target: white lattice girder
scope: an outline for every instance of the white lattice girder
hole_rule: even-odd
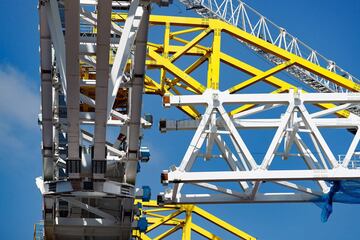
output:
[[[164,193],[165,201],[169,202],[190,201],[186,196],[190,197],[197,203],[196,197],[202,194],[183,194],[182,190],[186,183],[191,183],[204,189],[215,191],[225,194],[239,197],[238,190],[212,184],[218,182],[239,182],[243,191],[240,195],[246,196],[246,201],[239,199],[237,202],[248,202],[250,198],[256,201],[286,201],[286,196],[281,193],[267,192],[273,194],[270,198],[262,196],[261,200],[257,197],[262,187],[262,182],[271,182],[292,191],[288,201],[313,201],[314,198],[303,197],[303,194],[321,196],[329,191],[329,181],[337,180],[360,179],[360,170],[349,168],[349,163],[354,154],[360,139],[359,130],[355,135],[342,162],[337,160],[319,128],[325,129],[330,128],[358,129],[360,125],[360,118],[350,113],[348,118],[324,117],[350,107],[360,101],[360,93],[306,93],[290,91],[289,93],[277,94],[230,94],[216,90],[209,89],[202,95],[172,96],[164,98],[166,106],[205,105],[206,110],[201,120],[187,120],[178,122],[167,121],[163,130],[197,129],[185,155],[178,167],[174,167],[169,171],[164,171],[164,184],[173,183],[173,188]],[[270,128],[277,129],[262,159],[255,158],[249,150],[247,144],[238,129],[262,129]],[[192,166],[198,157],[203,157],[208,160],[215,157],[224,159],[230,167],[229,171],[206,171],[206,161],[200,171],[192,172]],[[273,159],[280,154],[284,160],[290,157],[299,157],[303,160],[308,169],[271,169]],[[239,114],[234,118],[229,117],[224,106],[230,104],[252,104],[258,105],[247,113]],[[255,114],[274,109],[281,106],[285,109],[279,118],[250,118]],[[306,106],[320,103],[333,103],[333,108],[309,113]],[[316,185],[304,186],[296,182],[302,180],[313,181]],[[229,135],[232,145],[221,139],[221,135]],[[221,155],[212,154],[212,149],[215,144],[220,151]],[[300,133],[308,134],[311,140],[306,141],[301,138]],[[317,151],[317,155],[313,154],[308,144],[312,144]],[[278,150],[283,141],[285,151],[279,154]],[[292,146],[296,148],[299,153],[291,153]],[[214,203],[223,201],[214,197]],[[282,198],[278,199],[276,194],[280,194]],[[205,202],[212,202],[208,198]],[[208,143],[212,140],[212,145]]]

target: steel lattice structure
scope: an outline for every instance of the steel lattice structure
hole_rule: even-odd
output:
[[[163,205],[159,206],[156,201],[151,201],[147,202],[141,201],[134,201],[138,204],[141,204],[141,216],[146,217],[149,224],[147,230],[143,233],[138,230],[133,230],[133,235],[136,239],[143,240],[155,239],[176,238],[175,233],[181,232],[181,239],[192,239],[192,237],[195,233],[206,239],[218,240],[223,239],[220,235],[209,230],[209,223],[215,224],[218,227],[230,233],[232,237],[238,239],[251,240],[255,240],[256,238],[220,219],[201,208],[192,204],[180,205]],[[196,219],[192,217],[195,215],[206,221],[206,226],[203,227],[196,223]],[[169,227],[158,235],[152,233],[157,229],[165,226]],[[151,233],[153,237],[149,237]]]
[[[175,211],[175,215],[157,216],[160,220],[148,218],[149,228],[144,230],[141,212],[134,202],[135,197],[148,199],[148,188],[135,189],[139,161],[148,161],[148,150],[141,147],[141,128],[152,127],[152,118],[148,116],[141,117],[142,93],[162,95],[165,107],[176,106],[190,118],[186,120],[161,120],[160,131],[183,130],[195,130],[195,134],[180,165],[162,173],[163,184],[172,184],[158,199],[162,204],[248,202],[316,202],[329,192],[333,180],[360,179],[356,148],[360,139],[359,120],[357,109],[360,100],[358,80],[350,74],[259,14],[239,0],[180,1],[206,18],[191,18],[150,15],[150,6],[153,2],[165,7],[170,2],[161,0],[147,1],[39,0],[40,25],[41,85],[42,106],[39,119],[42,131],[43,177],[37,179],[37,184],[43,195],[45,239],[129,239],[132,233],[141,239],[148,239],[142,231],[149,231],[161,222],[175,227],[157,237],[162,238],[182,228],[184,239],[189,239],[190,229],[209,239],[217,239],[215,235],[191,223],[191,211],[207,217],[211,221],[221,221],[192,205],[164,205]],[[272,129],[274,133],[263,157],[255,157],[242,134],[247,129],[257,130]],[[344,157],[336,158],[322,130],[335,128],[354,133],[353,141],[344,150]],[[226,49],[226,42],[230,39],[270,61],[268,70],[247,61],[234,51]],[[272,169],[273,163],[279,159],[297,158],[304,162],[306,169],[280,162],[284,167]],[[221,159],[227,164],[229,171],[209,171],[206,163],[214,159]],[[162,41],[157,42],[147,37],[152,26],[162,27]],[[239,74],[230,81],[221,77],[224,66]],[[223,227],[243,239],[254,238],[224,223]],[[200,171],[191,171],[198,157],[206,160]],[[267,90],[249,94],[248,90],[260,84],[268,85]],[[295,83],[279,73],[287,71],[299,81]],[[276,191],[265,187],[268,183],[281,186],[284,190]],[[117,136],[114,142],[106,141],[110,130]],[[174,218],[185,210],[186,220]],[[341,195],[336,195],[335,201],[348,201]],[[311,94],[302,90],[303,86],[312,87]],[[190,193],[182,191],[186,185],[192,185]],[[144,207],[155,207],[155,202],[143,203]],[[198,76],[197,71],[204,71],[206,76]],[[151,71],[160,71],[159,77]]]
[[[136,192],[134,187],[138,162],[140,158],[140,125],[145,127],[152,124],[141,118],[141,107],[149,9],[150,2],[128,1],[67,1],[48,0],[39,2],[41,44],[40,49],[41,58],[42,104],[41,118],[43,139],[42,145],[43,153],[43,178],[37,178],[37,184],[44,197],[44,225],[46,239],[81,239],[86,236],[95,239],[126,239],[130,238],[134,222],[134,199]],[[123,127],[116,143],[107,143],[106,138],[107,126]],[[128,19],[122,26],[111,23],[111,15],[113,11],[128,13]],[[90,55],[96,57],[95,70],[88,72]],[[130,81],[124,90],[118,91],[119,86]],[[133,64],[126,69],[128,59],[133,58]],[[130,53],[136,40],[136,48]],[[114,56],[110,56],[110,50],[115,52]],[[124,136],[126,136],[126,145],[124,145]],[[113,59],[110,66],[109,57]],[[81,81],[86,79],[94,81]],[[131,74],[125,75],[125,71]]]
[[[294,36],[289,33],[283,28],[274,23],[249,6],[241,0],[193,0],[181,0],[189,9],[193,9],[200,15],[204,17],[217,18],[221,19],[230,24],[234,25],[250,34],[267,41],[272,44],[290,52],[320,66],[345,77],[359,84],[359,80],[348,72],[336,65],[334,61],[328,59]],[[309,72],[294,68],[290,68],[288,71],[306,83],[314,87],[317,91],[324,92],[330,91],[337,92],[346,92],[347,90],[329,81],[325,78],[322,78]],[[281,57],[280,59],[263,52],[255,46],[248,46],[253,50],[262,55],[270,61],[277,64],[281,63]],[[317,82],[317,85],[312,82]]]
[[[202,96],[171,96],[167,105],[172,106],[178,106],[192,104],[196,105],[200,104],[207,105],[201,121],[192,120],[175,122],[171,121],[164,124],[164,130],[183,130],[196,129],[195,134],[179,167],[163,172],[163,183],[174,183],[174,187],[163,195],[163,201],[185,203],[225,203],[236,202],[240,203],[259,202],[321,202],[330,189],[329,180],[355,180],[360,178],[360,171],[350,163],[360,139],[359,120],[357,116],[340,119],[332,117],[324,117],[346,108],[360,100],[360,93],[351,95],[335,93],[305,93],[292,91],[280,94],[231,94],[214,90],[207,90]],[[329,128],[346,129],[355,129],[356,133],[347,150],[345,157],[340,161],[335,157],[323,135],[320,131]],[[255,129],[259,131],[271,128],[276,129],[270,143],[261,159],[256,159],[243,139],[242,132],[247,129]],[[198,158],[209,160],[216,158],[224,159],[229,167],[229,171],[192,171],[192,167]],[[225,105],[252,103],[260,106],[241,112],[231,119],[225,109]],[[343,103],[335,107],[310,113],[305,105],[324,103]],[[182,188],[185,183],[190,183],[202,188],[209,189],[211,193],[181,193]],[[260,118],[259,113],[268,112],[285,105],[279,118]],[[290,165],[285,160],[292,157],[303,159],[306,169]],[[232,182],[241,184],[238,189],[222,187],[213,183],[217,182]],[[261,185],[276,184],[285,188],[277,191],[267,189],[261,192]],[[338,194],[334,201],[345,202],[349,200]],[[278,166],[273,167],[274,157],[283,158]],[[219,149],[220,155],[213,155],[213,149],[216,145]],[[308,181],[315,181],[316,184],[298,183],[299,180]],[[305,140],[306,135],[311,138],[310,142]],[[201,169],[206,169],[206,161]],[[282,151],[278,150],[283,143]],[[295,146],[295,152],[290,150]]]
[[[215,19],[206,20],[172,17],[168,30],[164,35],[164,44],[149,43],[148,68],[159,68],[170,73],[162,76],[159,84],[147,76],[146,86],[151,85],[154,92],[162,94],[165,106],[177,106],[197,120],[173,121],[162,121],[160,125],[161,131],[176,130],[197,130],[180,165],[163,173],[163,183],[175,183],[171,189],[167,189],[162,195],[165,202],[175,203],[269,202],[290,202],[323,201],[323,196],[330,190],[330,184],[323,180],[346,179],[356,179],[359,173],[356,169],[347,170],[348,164],[353,157],[358,141],[356,134],[350,148],[343,149],[347,160],[342,165],[332,152],[318,128],[342,128],[345,135],[352,128],[356,133],[358,116],[348,111],[358,103],[349,100],[357,98],[357,93],[326,93],[323,100],[320,93],[305,93],[301,88],[301,84],[293,85],[278,77],[280,72],[294,66],[311,72],[315,75],[326,77],[329,81],[355,92],[358,87],[356,83],[302,58],[219,20]],[[308,102],[317,107],[317,112],[311,113],[318,118],[335,114],[347,120],[340,120],[336,117],[327,119],[326,125],[308,125],[307,122],[315,122],[319,119],[302,118],[291,123],[286,118],[270,119],[258,118],[260,113],[280,106],[285,93],[292,90],[304,97],[312,95],[317,101]],[[243,61],[221,50],[222,38],[227,34],[249,45],[253,45],[282,59],[282,64],[272,66],[266,70],[261,70],[252,64]],[[290,171],[274,172],[274,176],[267,179],[266,173],[257,178],[257,183],[240,183],[240,189],[228,189],[208,182],[236,182],[248,170],[249,176],[256,177],[256,171],[267,170],[275,155],[282,155],[283,158],[288,159],[291,147],[296,145],[298,151],[296,156],[305,160],[309,172],[294,172]],[[235,126],[245,129],[264,129],[271,128],[278,129],[262,161],[253,157]],[[197,158],[211,159],[220,158],[226,161],[232,171],[238,172],[238,176],[231,179],[232,172],[200,172],[188,173]],[[225,89],[219,90],[221,83],[220,62],[247,74],[248,78],[239,79]],[[247,95],[237,94],[263,81],[275,88],[271,94]],[[284,187],[287,191],[258,193],[262,177],[264,181],[273,182]],[[222,194],[204,193],[200,194],[192,193],[181,194],[180,190],[185,182]],[[187,55],[196,55],[198,60],[187,66],[183,73],[174,61]],[[282,109],[283,113],[295,120],[303,113],[300,109],[309,112],[304,105]],[[207,66],[207,75],[205,80],[192,78],[191,73],[203,65]],[[288,180],[317,180],[319,188],[300,185]],[[298,132],[308,132],[312,139],[311,142],[305,142],[298,136]],[[163,17],[154,16],[150,21],[166,25],[167,19]],[[222,98],[233,100],[223,103],[239,106],[228,111],[223,105]],[[177,31],[169,31],[173,24],[190,27]],[[197,32],[190,42],[181,37],[192,32]],[[286,141],[283,154],[278,152],[279,144],[283,142],[283,137]],[[196,105],[204,105],[208,107],[200,116]],[[214,144],[220,149],[220,153],[213,155],[212,151]],[[230,135],[230,144],[225,142],[221,135]],[[210,45],[200,45],[206,38],[210,38]],[[182,45],[171,45],[167,39],[182,43]],[[238,119],[257,114],[256,119]],[[296,174],[295,178],[287,178],[286,174]],[[201,174],[213,176],[213,178],[202,178]],[[340,173],[338,177],[332,172],[331,168]],[[221,110],[213,101],[221,105]],[[316,159],[314,152],[320,154]],[[288,103],[295,100],[290,97]],[[302,96],[297,101],[303,102]],[[340,196],[338,201],[345,201]],[[271,126],[273,121],[278,123]],[[205,141],[207,146],[202,147]],[[314,145],[311,149],[308,144]],[[346,171],[341,174],[341,169]]]

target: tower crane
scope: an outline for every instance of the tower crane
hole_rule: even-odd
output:
[[[171,0],[133,1],[91,0],[39,0],[41,75],[41,111],[39,118],[42,134],[43,176],[35,179],[43,197],[44,239],[128,239],[132,236],[139,239],[150,239],[146,234],[163,223],[174,227],[157,238],[161,239],[182,228],[184,239],[190,239],[192,230],[211,240],[218,237],[191,223],[191,213],[202,214],[215,221],[215,217],[192,205],[200,203],[218,204],[223,203],[313,202],[324,203],[325,215],[329,213],[333,201],[359,203],[355,192],[360,174],[356,148],[360,140],[359,80],[250,7],[240,0],[180,0],[189,10],[193,10],[202,17],[197,18],[151,15],[151,4],[167,7]],[[151,189],[147,186],[137,187],[136,177],[139,170],[139,162],[149,162],[149,150],[141,144],[142,130],[153,126],[152,115],[142,115],[142,93],[162,96],[164,107],[177,107],[189,117],[185,120],[160,120],[159,127],[161,132],[191,130],[195,133],[179,166],[173,166],[161,173],[161,180],[166,190],[158,195],[157,202],[151,201]],[[344,155],[337,157],[328,143],[335,140],[323,133],[328,129],[339,129],[353,138],[348,146],[342,146]],[[240,57],[239,50],[245,48],[267,60],[271,68],[265,69]],[[270,139],[262,146],[251,146],[248,131],[258,132],[250,136]],[[223,227],[243,239],[256,239],[224,222]],[[222,76],[224,64],[237,75],[225,81]],[[154,26],[164,27],[156,33],[163,41],[153,39],[147,32]],[[230,38],[239,46],[235,50],[229,49],[223,42]],[[167,216],[153,214],[169,209],[176,211]],[[179,63],[187,56],[196,57],[194,62]],[[254,155],[255,148],[263,151],[262,155]],[[219,167],[215,162],[224,162],[227,168]],[[185,212],[185,221],[176,217]],[[200,69],[206,77],[194,73]],[[250,89],[260,83],[267,86]],[[160,207],[149,212],[148,207]]]

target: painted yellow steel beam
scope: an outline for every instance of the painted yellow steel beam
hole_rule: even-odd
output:
[[[197,225],[193,223],[192,222],[192,226],[191,227],[193,231],[208,239],[215,240],[220,240],[222,239],[218,236]]]
[[[169,208],[165,208],[164,206],[164,208],[158,207],[155,209],[148,209],[143,212],[146,212],[147,214],[157,212],[169,211]]]
[[[220,219],[206,211],[196,206],[194,206],[192,210],[193,212],[206,219],[210,221],[220,227],[237,236],[245,240],[254,240],[256,239],[252,236],[243,231]]]
[[[184,221],[185,220],[181,220],[176,218],[167,221],[162,224],[162,225],[171,226],[175,226],[179,224],[179,223],[183,223]],[[149,224],[153,224],[158,222],[159,218],[157,217],[152,217],[154,218],[148,217],[150,218],[146,218]],[[163,217],[165,217],[164,215]]]
[[[237,38],[261,49],[266,52],[273,54],[285,60],[290,60],[294,61],[296,65],[307,70],[312,73],[329,80],[334,83],[347,89],[351,91],[356,91],[356,92],[360,90],[360,86],[354,82],[335,73],[321,67],[301,57],[289,52],[266,41],[256,37],[234,26],[221,21],[216,23],[210,22],[210,26],[213,24],[219,27],[219,25],[222,27],[223,31]],[[219,21],[218,19],[214,21]]]
[[[164,58],[153,50],[149,48],[149,52],[148,54],[150,58],[151,58],[167,70],[179,78],[184,82],[189,85],[189,87],[193,88],[198,94],[202,94],[206,89],[207,88],[189,75],[185,73],[179,68],[173,64],[170,60]]]
[[[226,54],[221,53],[221,60],[227,64],[244,72],[253,76],[258,76],[263,74],[264,72],[248,64]],[[271,93],[282,93],[287,91],[290,89],[298,90],[296,86],[288,83],[276,77],[272,76],[264,77],[263,80],[273,86],[279,88]],[[234,115],[240,112],[247,110],[251,108],[256,105],[251,104],[247,104],[231,111],[229,115]],[[346,110],[341,110],[336,113],[339,117],[343,117],[347,118],[350,113]],[[328,109],[336,106],[333,104],[322,104],[324,103],[316,105],[323,109]],[[250,86],[251,81],[248,84],[243,88]],[[305,91],[301,91],[305,93]]]
[[[218,218],[204,210],[191,204],[187,204],[165,205],[159,206],[156,201],[152,200],[148,202],[143,202],[137,199],[136,199],[134,204],[141,203],[142,207],[141,211],[143,217],[145,216],[148,222],[149,226],[145,234],[138,231],[133,231],[133,237],[140,239],[162,239],[166,238],[170,239],[174,239],[172,234],[181,230],[181,239],[186,240],[191,240],[191,232],[194,232],[208,239],[217,240],[221,239],[219,236],[193,222],[193,214],[196,214],[204,220],[211,222],[230,233],[236,238],[243,239],[255,240],[255,238],[234,227],[228,223]],[[152,238],[149,237],[150,232],[161,226],[172,226],[163,232]],[[182,219],[181,214],[186,214]]]
[[[207,52],[212,50],[210,49],[212,48],[206,47],[198,44],[194,46],[193,49],[197,49],[197,54],[200,55],[204,53],[203,51]],[[172,40],[174,40],[180,43],[187,44],[189,41],[179,37],[173,37]],[[196,53],[192,53],[191,50],[185,53],[183,54],[189,55],[194,54]],[[175,45],[174,48],[178,47],[180,47]]]
[[[173,62],[181,56],[186,52],[193,47],[200,41],[209,34],[212,30],[211,28],[207,28],[190,41],[184,46],[180,50],[170,57],[170,61]]]
[[[182,228],[182,224],[178,224],[168,230],[157,236],[158,237],[153,238],[153,240],[159,240],[163,239],[176,232]],[[190,238],[182,238],[185,239],[192,239]]]
[[[212,52],[209,58],[208,69],[207,84],[207,88],[215,89],[217,90],[219,89],[220,73],[220,62],[221,42],[221,29],[214,29],[213,39],[212,48]]]
[[[208,58],[210,54],[205,54],[199,58],[183,71],[187,74],[190,74],[196,69],[202,65]],[[180,78],[176,77],[169,83],[168,87],[169,86],[174,85],[181,80]],[[195,91],[194,93],[196,93]]]
[[[185,239],[191,239],[192,223],[192,207],[193,207],[192,205],[190,209],[186,209],[185,214],[185,220],[182,233],[182,238]]]
[[[191,230],[195,232],[208,239],[217,240],[221,240],[221,238],[215,234],[192,222],[191,225]],[[182,223],[186,220],[174,219],[172,220],[170,220],[163,224],[165,225],[179,227],[176,231],[179,230],[184,227],[184,223]],[[149,224],[151,224],[157,221],[157,219],[151,218],[147,218]],[[170,231],[172,232],[166,231],[161,236],[165,236],[164,235],[168,236],[175,232],[175,231]],[[190,238],[188,238],[184,237],[181,239],[186,240]]]
[[[263,73],[263,71],[259,70],[259,69],[248,64],[227,54],[223,53],[220,54],[221,60],[221,61],[243,72],[253,76],[259,75]],[[294,88],[292,89],[297,89],[297,87],[282,80],[276,77],[272,76],[268,76],[263,79],[264,81],[277,88],[287,89]]]
[[[257,75],[251,78],[232,87],[228,89],[228,92],[232,94],[244,88],[254,84],[255,83],[261,80],[263,80],[291,66],[295,63],[293,62],[295,61],[289,60],[272,68]]]
[[[209,26],[209,19],[201,18],[181,17],[175,16],[155,15],[150,15],[149,21],[151,26],[152,25],[164,25],[168,22],[175,26],[200,27],[205,28]],[[112,16],[112,21],[115,22],[124,22],[127,18],[127,14],[115,13],[113,11]]]
[[[221,240],[221,238],[215,234],[192,222],[191,225],[191,230],[195,232],[208,239],[217,240]],[[165,222],[164,225],[171,226],[180,227],[175,231],[182,229],[184,225],[182,222],[184,222],[183,220],[175,219]],[[157,219],[151,218],[147,218],[149,224],[155,223]],[[170,233],[167,231],[160,236],[164,236],[166,232],[167,237],[176,231]],[[188,240],[190,238],[183,238],[185,237],[181,238],[184,240]],[[158,237],[161,235],[157,236]]]
[[[183,212],[182,210],[176,210],[176,211],[162,218],[161,218],[156,222],[151,225],[147,228],[146,232],[149,232],[153,230],[161,225],[165,223],[173,218],[174,218]]]
[[[170,37],[172,38],[173,36],[185,34],[194,32],[204,30],[204,28],[200,27],[196,27],[192,28],[183,30],[175,31],[176,32],[171,32]]]

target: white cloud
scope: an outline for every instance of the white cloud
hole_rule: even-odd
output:
[[[20,124],[24,128],[37,128],[37,116],[39,112],[40,100],[39,92],[36,88],[35,82],[13,67],[9,66],[0,65],[0,124],[2,121],[1,127],[8,125]]]
[[[40,99],[38,85],[35,81],[25,75],[18,70],[11,66],[5,65],[0,65],[0,155],[7,156],[7,166],[13,166],[17,167],[21,164],[28,163],[33,165],[34,163],[26,160],[37,158],[40,151],[40,133],[37,121],[39,110]]]

